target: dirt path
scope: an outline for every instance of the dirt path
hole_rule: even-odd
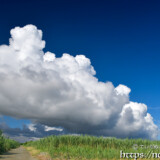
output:
[[[29,154],[29,153],[24,147],[20,147],[16,149],[14,149],[12,150],[7,153],[6,153],[2,155],[0,155],[0,160],[38,160],[34,158]]]

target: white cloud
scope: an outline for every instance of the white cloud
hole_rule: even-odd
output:
[[[30,123],[32,124],[28,124],[28,129],[31,131],[36,132],[36,128],[34,124]]]
[[[55,130],[57,131],[61,131],[60,132],[64,130],[61,128],[53,127],[45,126],[45,131],[48,131],[46,132]]]
[[[100,82],[95,76],[96,72],[91,64],[90,60],[83,55],[78,55],[74,57],[68,54],[63,54],[61,58],[56,58],[55,54],[50,52],[44,53],[42,49],[45,47],[45,43],[42,39],[42,31],[32,25],[28,25],[23,28],[17,27],[11,30],[10,46],[4,45],[0,46],[0,113],[3,115],[7,115],[20,118],[26,118],[30,119],[34,122],[43,124],[51,127],[56,126],[61,126],[73,133],[84,133],[108,136],[125,137],[141,137],[155,139],[157,135],[157,127],[153,122],[151,115],[147,113],[147,109],[146,105],[132,102],[129,101],[129,94],[131,90],[127,86],[121,85],[115,88],[111,82]]]
[[[131,91],[132,90],[124,85],[120,84],[119,86],[115,88],[115,92],[116,91],[118,95],[129,95],[129,94]]]

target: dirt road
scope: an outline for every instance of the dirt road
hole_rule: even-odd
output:
[[[29,153],[24,147],[20,147],[16,149],[14,149],[12,150],[7,153],[3,154],[5,155],[0,155],[0,160],[38,160],[34,158],[29,154]]]

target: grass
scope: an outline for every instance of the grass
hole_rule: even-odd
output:
[[[4,153],[10,150],[10,149],[17,148],[20,144],[17,142],[11,139],[7,138],[4,137],[1,130],[0,131],[0,154]]]
[[[52,158],[57,159],[67,159],[76,160],[80,159],[87,160],[87,159],[94,160],[119,159],[121,150],[126,153],[143,153],[147,155],[147,153],[151,151],[154,153],[160,153],[160,143],[159,141],[154,141],[139,139],[124,139],[108,138],[89,136],[80,136],[64,135],[62,136],[51,136],[35,141],[28,142],[24,144],[25,146],[32,147],[42,152],[45,152],[49,154]],[[133,144],[137,144],[138,148],[137,150],[133,149]],[[158,146],[159,148],[155,148],[153,147]],[[144,147],[140,146],[144,144]],[[148,159],[151,159],[150,155]]]

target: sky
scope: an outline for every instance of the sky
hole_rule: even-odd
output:
[[[42,38],[46,43],[45,48],[43,47],[38,48],[36,52],[42,49],[44,53],[49,52],[55,53],[56,57],[61,58],[64,52],[75,57],[78,55],[84,55],[92,62],[86,67],[90,67],[90,72],[85,67],[84,70],[88,73],[96,77],[99,82],[112,82],[115,88],[120,84],[122,84],[130,88],[131,90],[130,94],[126,96],[126,104],[127,100],[139,103],[145,103],[148,107],[148,112],[152,115],[154,123],[159,126],[159,118],[160,106],[159,102],[160,96],[159,92],[160,88],[159,82],[160,78],[159,72],[160,64],[159,62],[160,58],[159,50],[160,52],[160,29],[160,22],[159,18],[160,14],[160,1],[138,0],[116,0],[104,0],[99,1],[89,0],[63,1],[65,0],[51,1],[47,0],[21,1],[14,0],[10,1],[0,1],[0,16],[1,20],[0,31],[0,45],[5,44],[9,46],[10,30],[18,26],[21,27],[31,24],[37,27],[37,29],[42,30],[43,34]],[[26,126],[39,122],[35,126],[39,124],[55,127],[54,125],[60,127],[61,123],[49,123],[31,116],[27,115],[20,116],[18,113],[9,113],[9,109],[5,112],[0,101],[0,106],[2,109],[0,110],[1,116],[2,129],[7,128],[19,128],[23,130]],[[93,122],[86,130],[77,131],[81,133],[91,133],[87,131],[93,127]],[[70,132],[75,132],[67,124],[62,127],[66,127]],[[62,70],[54,66],[63,76],[65,76]],[[92,74],[91,68],[93,65],[96,75]],[[12,136],[12,130],[8,130],[8,134]],[[7,87],[0,91],[1,93],[8,89]],[[133,133],[125,135],[132,137]],[[99,93],[99,97],[103,97],[102,93]],[[114,134],[107,131],[107,135]],[[45,127],[46,126],[40,127],[42,131]],[[4,73],[10,73],[7,69]],[[113,115],[113,119],[116,119],[116,115]],[[17,39],[12,36],[13,41]],[[36,43],[42,45],[40,41]],[[88,114],[92,112],[87,110]],[[146,136],[140,135],[141,138]],[[54,93],[50,92],[52,96],[52,93],[54,97]],[[138,133],[136,137],[140,137]],[[59,91],[63,90],[61,87]]]

